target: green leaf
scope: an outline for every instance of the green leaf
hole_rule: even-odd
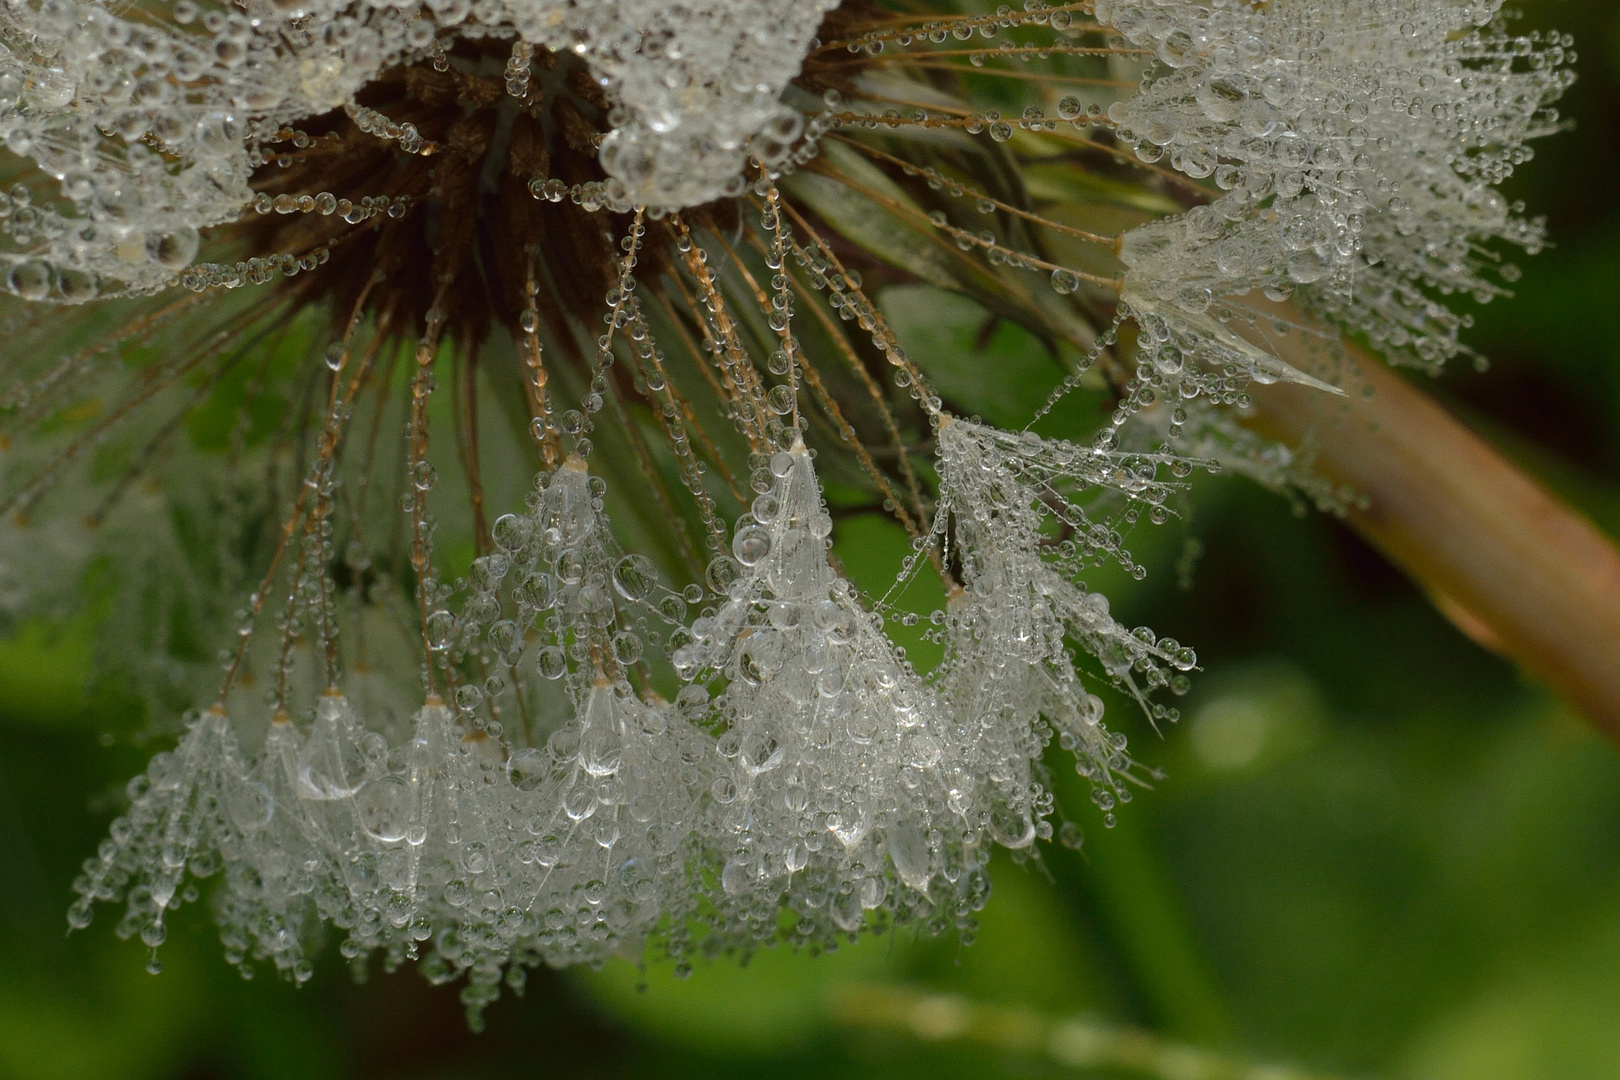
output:
[[[872,162],[841,142],[830,140],[823,145],[823,159],[840,173],[843,180],[812,171],[800,171],[783,180],[784,190],[813,209],[845,237],[877,257],[939,287],[960,290],[973,287],[999,294],[1002,288],[978,258],[965,256],[922,220],[923,212],[905,191]],[[882,200],[900,206],[901,211],[883,206]]]
[[[998,321],[981,306],[960,296],[931,286],[896,286],[885,290],[878,299],[882,312],[909,355],[920,365],[947,402],[977,414],[994,425],[1015,430],[1027,424],[1064,373],[1044,345],[1024,328],[1010,322]]]

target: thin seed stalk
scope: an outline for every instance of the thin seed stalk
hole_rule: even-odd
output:
[[[1328,1080],[1327,1076],[1163,1038],[1151,1032],[1088,1016],[1058,1018],[1025,1009],[980,1004],[958,996],[919,993],[910,989],[877,985],[853,985],[842,988],[829,1003],[833,1021],[849,1027],[902,1035],[921,1042],[975,1046],[999,1053],[1046,1062],[1068,1070],[1096,1070],[1168,1080]]]

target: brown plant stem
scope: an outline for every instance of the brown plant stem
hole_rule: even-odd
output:
[[[1349,349],[1362,385],[1347,384],[1349,398],[1336,398],[1296,385],[1255,386],[1252,428],[1296,447],[1309,443],[1316,451],[1315,467],[1328,478],[1365,496],[1365,508],[1351,508],[1347,521],[1426,590],[1440,610],[1476,642],[1514,660],[1581,711],[1611,738],[1620,743],[1620,550],[1588,520],[1527,475],[1413,383],[1363,353]],[[1308,335],[1294,334],[1268,342],[1286,360],[1308,370]]]

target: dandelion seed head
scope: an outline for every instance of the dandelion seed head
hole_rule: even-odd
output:
[[[1314,335],[1363,330],[1395,357],[1433,365],[1464,349],[1446,294],[1497,296],[1514,277],[1492,246],[1540,247],[1541,227],[1497,193],[1569,83],[1567,38],[1509,35],[1495,3],[1430,0],[1103,2],[897,19],[862,3],[434,0],[421,10],[292,0],[228,11],[38,0],[0,12],[0,137],[26,169],[0,198],[7,357],[0,418],[0,612],[15,620],[70,610],[93,582],[113,612],[98,653],[160,715],[185,714],[174,749],[154,757],[78,882],[69,925],[87,926],[98,902],[123,903],[118,932],[157,950],[171,910],[209,890],[229,963],[306,981],[328,927],[351,964],[414,962],[432,982],[460,981],[471,1021],[530,966],[750,952],[780,941],[815,949],[900,924],[971,939],[996,846],[1028,860],[1045,841],[1082,842],[1057,807],[1046,751],[1053,739],[1071,755],[1104,827],[1152,774],[1124,735],[1132,706],[1162,732],[1198,663],[1190,647],[1122,621],[1092,582],[1101,565],[1145,577],[1128,537],[1174,519],[1192,475],[1225,467],[1339,510],[1356,496],[1314,475],[1308,452],[1265,441],[1236,423],[1252,384],[1287,381],[1339,394],[1342,372],[1284,363],[1269,341],[1301,327],[1258,306],[1293,297]],[[1081,384],[1108,385],[1117,403],[1101,426],[1053,437],[989,427],[888,326],[876,290],[911,278],[975,294],[1084,357],[1032,421]],[[1164,215],[1116,237],[1064,222],[1010,176],[1062,143],[1126,210]],[[885,514],[912,542],[888,594],[863,593],[832,554],[837,515]],[[918,576],[936,575],[950,600],[921,617],[894,599]],[[922,627],[944,661],[922,671],[885,626]],[[992,77],[1029,94],[1021,110],[973,98]],[[1135,93],[1109,90],[1119,69],[1144,73]]]

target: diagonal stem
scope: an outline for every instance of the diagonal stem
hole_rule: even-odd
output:
[[[1352,347],[1349,354],[1371,395],[1334,400],[1303,387],[1282,384],[1251,388],[1257,408],[1249,422],[1260,433],[1296,446],[1308,442],[1315,448],[1317,469],[1366,497],[1366,509],[1351,508],[1347,521],[1420,584],[1449,618],[1478,643],[1510,657],[1583,712],[1612,739],[1620,742],[1620,552],[1608,536],[1512,463],[1410,381]],[[1289,363],[1307,363],[1305,335],[1293,334],[1270,343]]]
[[[1323,1075],[1164,1038],[1154,1033],[1089,1016],[1055,1017],[1023,1009],[977,1003],[964,998],[876,984],[854,984],[841,987],[828,1002],[832,1020],[848,1027],[908,1036],[919,1041],[981,1048],[998,1054],[1037,1061],[1048,1067],[1018,1070],[1047,1075],[1081,1071],[1086,1075],[1134,1075],[1160,1080],[1328,1080]]]

